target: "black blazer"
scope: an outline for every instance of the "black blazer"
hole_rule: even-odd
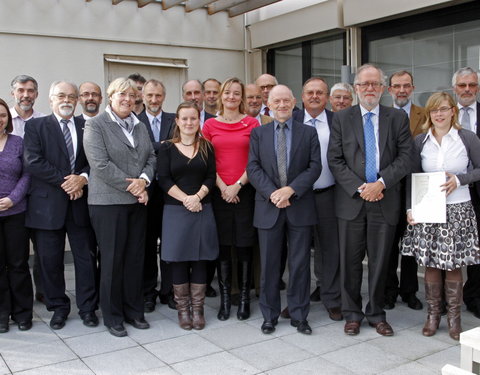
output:
[[[293,120],[292,133],[292,140],[289,165],[287,173],[287,183],[296,193],[290,200],[291,206],[287,207],[286,211],[289,221],[299,226],[313,225],[317,223],[317,218],[312,187],[314,183],[320,175],[322,167],[320,156],[320,147],[317,132],[313,127],[305,125]],[[280,187],[275,146],[274,145],[274,122],[253,129],[250,138],[250,144],[249,159],[247,167],[247,173],[250,183],[256,188],[254,226],[258,228],[269,229],[273,227],[277,220],[280,210],[270,200],[270,195]]]
[[[145,110],[137,116],[140,121],[144,124],[147,130],[151,140],[156,154],[159,148],[162,141],[172,138],[175,125],[175,114],[162,111],[160,133],[159,142],[155,142],[154,136],[150,125],[148,117]]]
[[[346,220],[353,220],[359,213],[364,203],[357,190],[365,181],[365,159],[363,122],[359,105],[356,105],[335,113],[331,130],[327,156],[330,169],[336,180],[335,197],[336,213],[339,218]],[[412,150],[412,138],[410,133],[408,116],[404,111],[380,105],[379,116],[379,148],[380,156],[379,177],[383,178],[385,182],[384,198],[379,201],[385,220],[391,225],[396,225],[400,216],[401,188],[400,180],[411,172],[410,158]]]
[[[71,201],[61,186],[64,181],[64,177],[71,174],[69,157],[62,131],[56,117],[52,115],[28,120],[25,126],[24,147],[24,162],[25,168],[31,175],[31,184],[28,195],[28,208],[26,214],[26,227],[49,230],[60,229],[64,225],[69,204],[71,205],[74,220],[77,225],[86,226],[90,224],[87,205],[87,191],[85,186],[83,196],[77,200]],[[84,119],[74,118],[77,137],[77,148],[74,174],[89,173],[89,166],[84,152],[83,145]]]
[[[304,124],[305,110],[300,110],[293,112],[292,116],[294,120]],[[330,129],[332,125],[333,117],[334,113],[331,111],[327,109],[325,109],[325,111],[327,118],[327,122]]]

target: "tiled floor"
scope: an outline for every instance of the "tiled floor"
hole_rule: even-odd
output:
[[[281,320],[274,335],[263,335],[260,330],[262,320],[256,297],[252,304],[252,317],[247,321],[240,322],[236,318],[234,308],[231,318],[224,323],[216,319],[216,310],[219,303],[219,298],[208,298],[206,309],[207,327],[201,331],[184,331],[177,326],[176,312],[158,304],[156,311],[145,316],[152,326],[147,330],[137,330],[127,325],[129,336],[124,338],[115,338],[108,333],[103,325],[92,329],[83,326],[76,312],[72,312],[64,329],[57,331],[51,330],[48,325],[51,315],[44,306],[35,302],[34,325],[31,331],[21,333],[12,323],[10,332],[0,335],[0,374],[49,375],[121,375],[126,374],[157,375],[190,374],[194,375],[265,374],[278,375],[329,374],[375,374],[392,375],[413,374],[417,375],[440,374],[440,369],[448,363],[458,366],[460,361],[460,348],[458,343],[449,339],[444,318],[437,334],[430,338],[422,337],[421,330],[426,312],[409,310],[403,302],[398,302],[394,310],[387,312],[387,318],[395,330],[394,337],[380,337],[364,322],[360,334],[352,338],[343,334],[343,322],[334,322],[329,319],[321,303],[312,303],[309,320],[314,332],[311,336],[300,335],[286,320]],[[480,321],[464,310],[462,317],[464,330],[480,325]],[[73,302],[74,283],[73,268],[70,263],[66,268],[67,286]],[[422,301],[424,293],[418,293]]]

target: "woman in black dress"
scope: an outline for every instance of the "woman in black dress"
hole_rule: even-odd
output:
[[[177,307],[180,327],[184,329],[203,329],[205,325],[204,312],[203,308],[205,296],[207,273],[207,261],[216,259],[218,255],[218,239],[209,191],[215,186],[216,172],[214,154],[212,144],[200,135],[200,110],[194,102],[185,102],[179,105],[176,114],[176,124],[172,140],[163,143],[158,151],[157,169],[158,181],[165,194],[165,200],[162,233],[162,260],[171,263],[173,277],[174,297]]]

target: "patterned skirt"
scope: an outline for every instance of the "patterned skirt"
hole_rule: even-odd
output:
[[[401,255],[415,256],[418,264],[422,266],[430,267],[450,271],[462,267],[475,264],[480,264],[480,253],[476,219],[472,204],[470,201],[456,204],[447,204],[446,223],[441,224],[437,223],[421,223],[414,225],[408,225],[404,235],[401,241]]]

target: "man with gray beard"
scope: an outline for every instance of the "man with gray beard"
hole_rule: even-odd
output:
[[[98,303],[98,294],[96,286],[96,264],[95,260],[96,242],[89,218],[85,186],[88,182],[89,166],[83,148],[83,136],[84,120],[73,117],[78,98],[78,88],[73,83],[58,81],[51,85],[49,94],[50,102],[53,113],[49,116],[29,120],[25,126],[24,149],[24,163],[26,171],[31,174],[31,186],[29,191],[25,225],[32,230],[36,244],[41,266],[41,273],[47,310],[54,313],[49,325],[56,330],[63,328],[70,311],[70,300],[65,292],[64,265],[65,237],[67,233],[74,260],[76,285],[75,295],[80,316],[85,326],[92,327],[98,326],[98,319],[95,313]]]

